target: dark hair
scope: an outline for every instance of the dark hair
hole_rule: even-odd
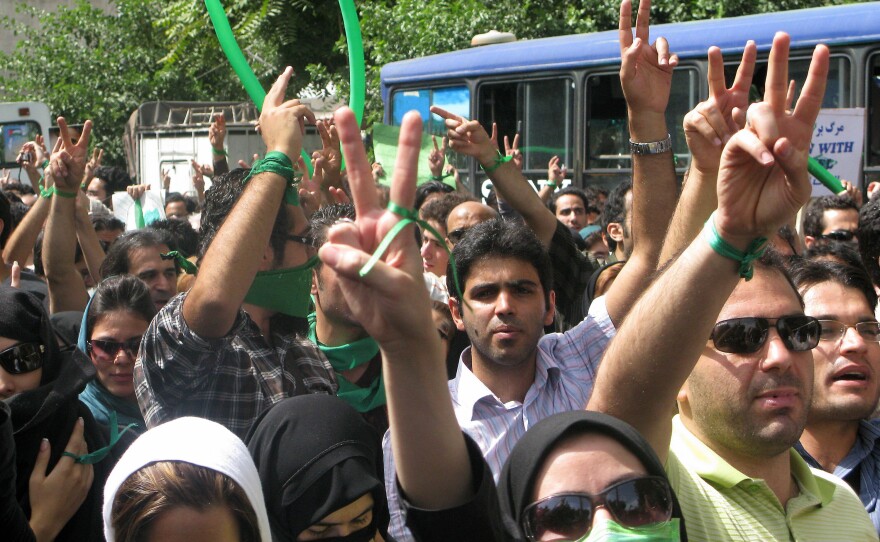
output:
[[[92,224],[96,232],[105,231],[125,230],[125,223],[121,220],[114,216],[93,216],[91,219]]]
[[[4,248],[13,227],[10,203],[5,194],[0,193],[0,221],[2,221],[2,225],[0,231],[0,249]]]
[[[467,234],[455,246],[452,252],[459,281],[463,290],[471,269],[476,263],[489,258],[512,258],[526,262],[534,267],[538,275],[545,297],[545,301],[549,303],[549,293],[553,287],[553,273],[548,252],[530,228],[517,221],[505,221],[501,219],[492,219],[478,224],[469,229]],[[454,282],[454,275],[451,268],[452,259],[450,259],[446,275],[447,286],[450,297],[458,299],[458,290]]]
[[[33,253],[34,274],[40,277],[45,277],[45,271],[42,259],[42,252],[44,241],[45,230],[39,231],[39,233],[35,242]],[[73,263],[81,262],[84,256],[80,245],[77,241],[75,249],[75,253]]]
[[[256,542],[261,539],[257,516],[244,490],[228,476],[212,469],[180,461],[160,461],[143,467],[128,477],[120,486],[113,501],[110,521],[119,542],[139,542],[147,539],[155,520],[169,510],[180,508],[190,508],[200,511],[204,511],[215,506],[227,506],[237,522],[240,540],[244,542]]]
[[[3,190],[6,192],[17,192],[21,195],[34,195],[35,193],[33,187],[29,184],[25,184],[18,181],[14,181],[5,184]]]
[[[132,312],[147,322],[151,322],[156,313],[156,308],[147,285],[133,275],[124,274],[108,277],[100,282],[90,303],[86,320],[87,336],[90,337],[96,323],[100,317],[107,313],[115,311],[123,311]]]
[[[10,211],[13,224],[13,231],[20,224],[27,213],[31,209],[27,205],[22,202],[13,202],[10,206]]]
[[[210,189],[206,193],[206,201],[201,217],[199,257],[203,258],[214,238],[244,190],[243,180],[250,174],[250,169],[237,168],[215,178]],[[290,225],[289,219],[282,200],[278,207],[269,241],[274,253],[275,264],[283,261]]]
[[[438,181],[428,181],[417,187],[416,191],[414,208],[418,211],[425,202],[429,195],[440,192],[441,193],[449,193],[454,191],[453,187],[445,183]]]
[[[470,201],[476,201],[476,198],[471,195],[460,192],[451,192],[438,198],[434,198],[419,209],[420,218],[426,221],[433,221],[442,225],[445,231],[447,218],[455,207],[462,203]]]
[[[129,255],[134,249],[157,247],[163,245],[167,246],[170,250],[176,250],[176,245],[166,232],[152,229],[142,229],[129,232],[122,235],[111,245],[101,266],[100,271],[102,277],[106,278],[116,275],[129,274]]]
[[[591,207],[595,207],[591,202],[586,193],[582,190],[573,186],[568,186],[555,192],[548,205],[550,210],[556,215],[556,203],[559,198],[564,196],[571,195],[575,196],[581,199],[583,205],[585,210]]]
[[[12,191],[0,190],[0,191],[6,198],[10,204],[15,203],[21,203],[22,201],[19,195]]]
[[[810,248],[806,250],[803,257],[809,260],[836,260],[847,265],[857,267],[864,268],[859,252],[852,244],[844,242],[828,240],[828,242],[815,244]]]
[[[854,266],[829,260],[820,260],[798,259],[790,265],[789,272],[795,285],[804,292],[821,283],[828,282],[835,283],[848,288],[854,288],[863,294],[873,313],[877,303],[877,296],[866,270],[861,266]]]
[[[167,233],[176,247],[186,258],[195,255],[198,249],[199,241],[199,235],[188,221],[180,220],[164,219],[152,222],[148,227],[150,229]]]
[[[354,220],[356,216],[355,209],[353,205],[349,203],[337,203],[320,207],[310,218],[310,234],[316,247],[322,246],[326,242],[328,229],[341,219],[349,219]]]
[[[860,211],[858,233],[858,245],[863,264],[866,268],[874,284],[880,285],[880,263],[878,259],[880,255],[880,199],[873,199],[862,207]]]
[[[170,203],[184,203],[188,213],[193,213],[197,210],[194,202],[183,195],[177,192],[172,192],[167,194],[165,198],[164,205],[166,206]]]
[[[858,212],[859,208],[852,199],[847,195],[830,195],[818,197],[814,199],[807,204],[804,212],[803,227],[804,235],[817,238],[821,236],[825,227],[824,222],[824,213],[828,210],[844,210],[851,209]]]
[[[607,244],[610,252],[615,252],[618,243],[607,233],[609,224],[614,223],[619,223],[624,228],[626,228],[626,213],[625,198],[627,193],[632,190],[632,180],[625,180],[618,184],[609,195],[605,204],[600,221],[601,227],[606,236]]]
[[[122,191],[132,184],[132,180],[126,171],[121,168],[110,166],[99,166],[94,173],[94,177],[102,180],[105,184],[105,189],[108,199],[113,192]]]

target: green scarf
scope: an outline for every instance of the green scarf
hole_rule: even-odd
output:
[[[359,412],[364,413],[386,404],[386,400],[383,377],[381,373],[368,387],[362,388],[349,381],[340,374],[343,371],[350,370],[371,361],[379,351],[378,343],[370,337],[366,337],[348,344],[335,347],[326,346],[319,342],[316,335],[316,312],[308,314],[309,328],[309,338],[329,360],[336,374],[339,386],[338,396],[348,403]]]

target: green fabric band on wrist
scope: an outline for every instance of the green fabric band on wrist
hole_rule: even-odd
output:
[[[77,197],[78,192],[67,192],[59,190],[54,185],[48,188],[40,187],[40,196],[47,199],[51,198],[55,194],[61,197],[72,199]]]
[[[212,147],[211,150],[212,150],[212,154],[218,156],[228,156],[228,152],[224,149],[219,150]]]
[[[264,158],[255,162],[252,167],[250,172],[243,182],[245,185],[255,174],[266,172],[272,172],[284,178],[287,184],[284,196],[285,202],[290,205],[299,206],[298,186],[299,180],[294,177],[294,173],[292,161],[283,152],[273,151],[266,154]]]
[[[502,155],[500,151],[497,151],[497,154],[492,165],[488,167],[486,167],[481,164],[480,167],[483,171],[487,173],[491,173],[498,169],[502,165],[512,160],[513,155],[507,156]]]
[[[555,182],[548,181],[546,184],[547,187],[553,188],[557,188],[558,186],[559,185]]]
[[[748,246],[745,252],[741,251],[730,244],[721,237],[714,224],[715,213],[714,211],[707,221],[703,230],[705,238],[713,250],[718,254],[729,259],[733,260],[739,264],[738,275],[748,281],[753,277],[754,271],[754,261],[760,258],[763,254],[769,241],[766,237],[759,237],[753,240]]]
[[[187,259],[178,251],[170,251],[167,253],[160,253],[161,260],[174,260],[178,267],[184,270],[188,274],[193,275],[197,275],[198,267],[192,262]]]

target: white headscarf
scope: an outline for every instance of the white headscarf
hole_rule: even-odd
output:
[[[221,425],[205,419],[193,417],[182,417],[151,429],[138,438],[128,449],[111,472],[105,485],[103,511],[104,531],[107,542],[115,542],[115,532],[111,524],[112,507],[118,490],[127,478],[142,468],[153,463],[165,461],[179,461],[211,469],[226,475],[243,489],[256,514],[262,542],[271,542],[272,538],[259,476],[253,461],[244,443],[230,431]]]

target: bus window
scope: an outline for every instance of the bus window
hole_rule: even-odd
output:
[[[588,169],[622,169],[631,167],[626,104],[618,73],[589,76],[587,80],[587,143]],[[685,167],[688,151],[682,128],[682,119],[697,103],[698,86],[697,82],[698,72],[691,68],[680,68],[673,73],[672,88],[666,114],[668,127],[672,138],[673,148],[677,158],[676,167]]]
[[[867,116],[868,136],[867,145],[867,166],[880,166],[880,53],[876,53],[870,58],[867,70]]]
[[[563,164],[572,165],[573,156],[571,152],[573,109],[573,82],[569,77],[522,82],[482,84],[478,89],[478,118],[490,134],[493,122],[497,124],[499,145],[503,145],[504,135],[512,140],[518,132],[521,138],[520,147],[523,153],[523,170],[546,170],[551,156],[558,155]]]
[[[0,158],[2,158],[2,167],[7,168],[14,167],[18,167],[16,161],[19,152],[24,144],[35,139],[35,136],[41,134],[40,125],[35,121],[27,120],[0,123]]]
[[[831,56],[829,71],[822,108],[841,108],[850,107],[851,79],[848,58],[841,56]],[[789,61],[789,80],[796,80],[796,86],[795,99],[797,99],[806,80],[810,62],[810,58],[799,58]],[[763,96],[764,91],[763,82],[766,78],[767,68],[767,61],[763,60],[756,63],[752,89],[750,93],[750,102],[759,101]],[[725,65],[725,76],[728,86],[732,84],[735,77],[738,61]]]
[[[403,117],[408,111],[415,110],[419,112],[424,123],[424,132],[439,135],[446,132],[441,118],[429,114],[429,109],[433,104],[461,116],[468,117],[470,113],[470,93],[468,88],[464,86],[431,89],[398,90],[394,92],[392,97],[393,109],[392,123],[399,126],[402,122]]]

